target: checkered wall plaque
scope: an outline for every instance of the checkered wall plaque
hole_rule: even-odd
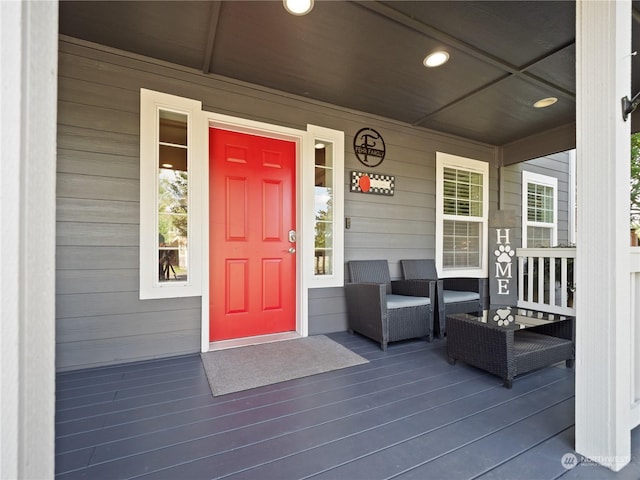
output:
[[[365,193],[389,196],[393,196],[395,188],[395,176],[382,174],[352,171],[351,174],[351,180],[350,191],[353,192]]]

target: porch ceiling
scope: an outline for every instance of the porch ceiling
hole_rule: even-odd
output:
[[[60,33],[216,74],[487,143],[501,147],[549,131],[573,132],[575,117],[575,2],[569,1],[472,2],[468,1],[317,1],[310,14],[298,18],[287,14],[280,1],[157,1],[64,1],[60,1]],[[452,57],[443,67],[429,69],[422,66],[422,59],[430,52],[444,47]],[[634,56],[632,95],[640,89],[640,58]],[[531,104],[544,97],[558,97],[556,105],[535,110]],[[633,50],[640,49],[640,22],[633,20]],[[633,2],[634,18],[640,18],[640,2]]]

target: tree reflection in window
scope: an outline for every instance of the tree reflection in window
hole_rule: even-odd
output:
[[[168,169],[161,169],[159,174],[158,195],[159,267],[159,281],[175,280],[180,281],[187,281],[187,270],[186,253],[188,245],[188,176],[187,172]]]
[[[328,275],[332,273],[333,228],[333,202],[332,193],[330,188],[326,188],[324,195],[317,195],[317,198],[326,198],[326,209],[316,210],[315,225],[315,262],[314,271],[315,275]]]

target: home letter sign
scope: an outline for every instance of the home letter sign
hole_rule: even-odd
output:
[[[492,248],[490,252],[490,300],[492,305],[506,305],[515,306],[517,303],[517,262],[515,256],[515,246],[511,244],[510,228],[494,228],[489,231],[493,233],[494,242],[491,243]]]

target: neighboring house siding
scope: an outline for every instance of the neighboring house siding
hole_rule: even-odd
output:
[[[522,246],[522,171],[526,171],[558,178],[557,199],[558,216],[557,223],[557,244],[567,244],[569,240],[569,202],[570,174],[569,151],[555,154],[504,167],[501,171],[503,188],[501,194],[504,209],[509,209],[515,212],[518,227],[512,230],[512,241],[518,246]]]
[[[494,148],[376,117],[230,80],[62,37],[59,56],[59,88],[57,216],[57,369],[68,370],[200,351],[201,297],[139,301],[139,119],[140,87],[203,101],[206,110],[305,130],[308,123],[345,131],[345,216],[351,218],[351,228],[345,231],[345,259],[388,259],[393,279],[400,277],[399,259],[435,257],[435,153],[439,151],[488,162],[494,158]],[[347,329],[346,306],[342,287],[309,290],[309,334],[318,334]],[[386,143],[386,160],[374,170],[361,165],[353,152],[353,136],[364,126],[379,130]],[[394,197],[349,193],[350,173],[353,169],[395,175],[396,187]],[[491,209],[497,208],[496,169],[490,168]]]

